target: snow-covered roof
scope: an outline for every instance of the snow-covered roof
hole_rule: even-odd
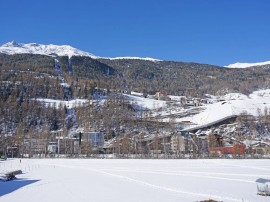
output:
[[[256,180],[257,183],[261,183],[265,184],[266,183],[270,183],[270,179],[268,179],[260,178]]]

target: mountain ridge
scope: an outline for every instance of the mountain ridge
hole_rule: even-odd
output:
[[[239,62],[231,64],[227,66],[224,67],[233,68],[246,68],[258,66],[269,65],[270,63],[270,61],[266,61],[264,62],[248,63],[243,63]]]
[[[32,54],[49,55],[49,56],[53,55],[64,56],[68,56],[70,57],[74,55],[91,57],[95,58],[96,56],[90,53],[83,51],[80,50],[68,45],[57,45],[51,44],[47,45],[35,43],[30,43],[26,44],[22,43],[17,43],[17,42],[13,40],[13,41],[7,43],[0,46],[0,53],[3,53],[11,55],[18,54]]]
[[[93,54],[73,47],[69,45],[57,45],[51,44],[47,45],[35,43],[19,43],[14,40],[13,41],[6,43],[1,46],[0,47],[0,53],[9,54],[7,55],[22,54],[36,54],[54,56],[52,55],[63,56],[83,56],[90,57],[94,59],[107,59],[112,60],[131,59],[140,60],[157,61],[161,61],[161,60],[148,57],[130,57],[132,56],[117,57],[111,58],[113,57],[103,57],[97,56]]]
[[[118,60],[142,60],[155,62],[166,61],[166,60],[155,59],[150,57],[138,57],[134,56],[112,57],[105,57],[97,56],[93,54],[73,47],[69,45],[58,45],[50,44],[46,45],[37,43],[19,43],[14,40],[13,41],[6,43],[1,46],[0,47],[0,53],[5,54],[11,55],[18,54],[37,54],[51,56],[68,56],[69,58],[73,56],[82,56],[89,57],[93,59],[97,59]],[[242,68],[246,68],[260,66],[269,65],[270,61],[266,61],[264,62],[246,63],[238,62],[230,64],[224,67],[232,69],[235,68],[239,69]],[[175,61],[178,62],[180,61]]]

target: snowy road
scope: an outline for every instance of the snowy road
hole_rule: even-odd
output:
[[[103,201],[122,202],[130,201],[139,202],[149,201],[158,202],[164,201],[169,202],[177,201],[190,202],[212,198],[221,201],[233,201],[237,202],[248,201],[252,201],[265,202],[270,200],[269,197],[257,196],[255,179],[262,178],[270,179],[270,160],[107,160],[97,159],[93,160],[69,159],[52,159],[34,160],[23,159],[21,165],[17,159],[4,162],[0,162],[0,170],[22,169],[24,174],[18,176],[17,180],[9,182],[0,182],[0,202],[17,202],[18,200],[30,202],[61,201],[69,202],[80,201],[84,202],[89,201],[99,202]]]

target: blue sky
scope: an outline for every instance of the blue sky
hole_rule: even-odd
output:
[[[72,1],[48,0],[8,0],[0,2],[0,45],[12,40],[23,43],[35,42],[45,44],[67,44],[96,55],[112,57],[121,56],[128,56],[151,57],[166,60],[170,60],[205,63],[219,65],[225,65],[236,62],[257,62],[270,60],[270,0],[264,0],[146,0],[76,0]]]

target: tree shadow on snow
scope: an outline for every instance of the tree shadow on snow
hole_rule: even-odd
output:
[[[29,185],[38,181],[40,180],[36,180],[20,179],[15,179],[11,181],[0,181],[0,197],[1,197],[7,194],[12,193],[12,192],[17,190],[25,186]]]

